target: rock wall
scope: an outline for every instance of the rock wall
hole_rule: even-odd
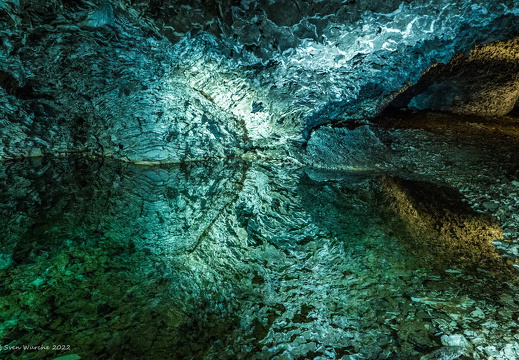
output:
[[[416,84],[398,96],[389,107],[396,108],[408,107],[423,110],[438,110],[461,114],[469,114],[483,116],[502,116],[511,113],[514,109],[519,98],[519,39],[515,38],[509,41],[497,42],[479,46],[466,55],[460,54],[456,56],[447,64],[440,63],[428,70]]]
[[[61,0],[26,2],[0,1],[0,119],[2,123],[0,159],[76,152],[114,157],[134,162],[179,162],[237,155],[251,150],[280,158],[292,157],[315,129],[324,124],[373,117],[405,86],[418,80],[420,73],[439,61],[447,62],[456,52],[468,50],[475,44],[517,36],[519,7],[513,0],[497,3],[477,0],[437,1],[418,0],[411,2],[397,0],[382,2],[357,1],[343,2],[336,1],[184,2],[105,1]]]

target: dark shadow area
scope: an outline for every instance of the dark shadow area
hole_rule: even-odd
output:
[[[519,98],[518,101],[512,110],[508,115],[515,118],[519,118]]]

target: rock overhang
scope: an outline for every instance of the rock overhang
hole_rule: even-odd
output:
[[[477,44],[513,38],[519,34],[519,9],[515,2],[451,1],[332,1],[186,2],[102,1],[56,1],[26,4],[7,0],[0,4],[4,24],[1,54],[3,105],[1,110],[4,120],[2,158],[47,154],[83,152],[140,162],[178,162],[241,154],[248,149],[268,149],[270,154],[295,157],[296,149],[308,141],[313,131],[324,125],[370,119],[379,113],[406,87],[417,82],[422,72],[437,62],[447,63],[456,53],[469,51]]]

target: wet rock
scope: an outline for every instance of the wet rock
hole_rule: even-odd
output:
[[[442,345],[454,347],[469,348],[471,347],[469,342],[468,341],[463,335],[459,334],[456,334],[452,335],[442,335],[441,338]]]
[[[82,358],[79,355],[75,354],[68,354],[70,355],[66,355],[58,357],[52,360],[78,360]]]
[[[341,169],[368,170],[379,167],[387,166],[392,158],[388,148],[382,143],[368,126],[360,126],[353,130],[349,130],[345,128],[321,128],[313,133],[307,145],[307,151],[304,160],[318,167]]]
[[[52,1],[33,3],[29,12],[18,2],[6,1],[0,2],[0,57],[1,133],[0,159],[71,153],[108,156],[133,162],[156,163],[179,162],[236,156],[249,152],[279,159],[296,158],[310,134],[321,126],[368,119],[378,114],[399,92],[418,80],[420,73],[438,62],[447,62],[457,53],[469,50],[476,44],[518,36],[517,4],[511,0],[501,3],[464,0],[460,6],[447,0],[432,3],[428,0],[372,2],[330,1],[195,2],[190,5],[182,1],[147,2],[142,0],[106,1]],[[455,80],[436,87],[440,93],[455,95],[468,87],[473,97],[457,107],[473,112],[509,108],[514,100],[516,83],[512,73],[492,78],[476,65],[480,85]],[[492,68],[512,68],[491,53],[482,56],[492,62]]]
[[[11,254],[0,254],[0,270],[8,268],[13,262],[11,256]]]
[[[420,358],[422,360],[467,360],[471,357],[466,356],[463,348],[457,347],[453,347],[443,347],[427,355]]]
[[[517,342],[510,344],[506,344],[506,345],[500,353],[500,356],[504,359],[508,360],[515,359],[519,357],[519,344]]]
[[[492,245],[492,241],[502,236],[502,230],[492,219],[478,214],[461,201],[459,193],[455,190],[446,188],[435,188],[434,194],[430,191],[435,187],[429,184],[385,177],[382,181],[389,204],[396,214],[401,217],[402,223],[394,226],[405,229],[412,237],[411,243],[404,246],[410,247],[410,251],[420,251],[438,266],[445,268],[454,265],[474,271],[479,267],[493,271],[499,268],[498,273],[507,269]],[[422,245],[417,247],[416,239],[421,239]],[[402,235],[404,240],[407,235]]]
[[[422,77],[415,86],[409,88],[396,99],[394,106],[401,106],[408,102],[407,106],[421,110],[426,109],[446,111],[463,114],[486,115],[506,115],[512,111],[519,97],[519,63],[516,56],[519,52],[519,40],[514,40],[494,43],[478,46],[466,56],[460,55],[455,57],[446,65],[440,63],[428,70]]]
[[[489,201],[487,201],[482,204],[487,210],[491,210],[491,211],[495,210],[499,208],[499,204],[495,202]]]
[[[476,310],[472,311],[470,315],[477,318],[484,319],[485,317],[485,315],[482,309],[478,307],[476,307]]]

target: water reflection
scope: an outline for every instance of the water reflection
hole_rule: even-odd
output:
[[[512,296],[516,285],[501,280],[499,291],[488,297],[474,295],[494,282],[488,273],[468,275],[461,270],[446,272],[425,266],[428,260],[410,253],[395,227],[389,226],[383,182],[374,174],[345,174],[239,162],[195,164],[167,167],[141,167],[122,163],[81,159],[45,159],[4,164],[0,167],[2,252],[0,260],[2,324],[0,328],[1,344],[20,345],[67,344],[71,351],[8,350],[1,354],[8,359],[49,359],[67,354],[77,354],[86,359],[315,359],[411,359],[427,354],[438,356],[453,350],[451,343],[461,335],[469,345],[478,339],[481,348],[456,346],[461,354],[476,356],[500,340],[502,353],[514,340],[506,338],[518,319],[502,317],[504,309],[514,315],[519,309]],[[467,290],[459,295],[461,285]]]

